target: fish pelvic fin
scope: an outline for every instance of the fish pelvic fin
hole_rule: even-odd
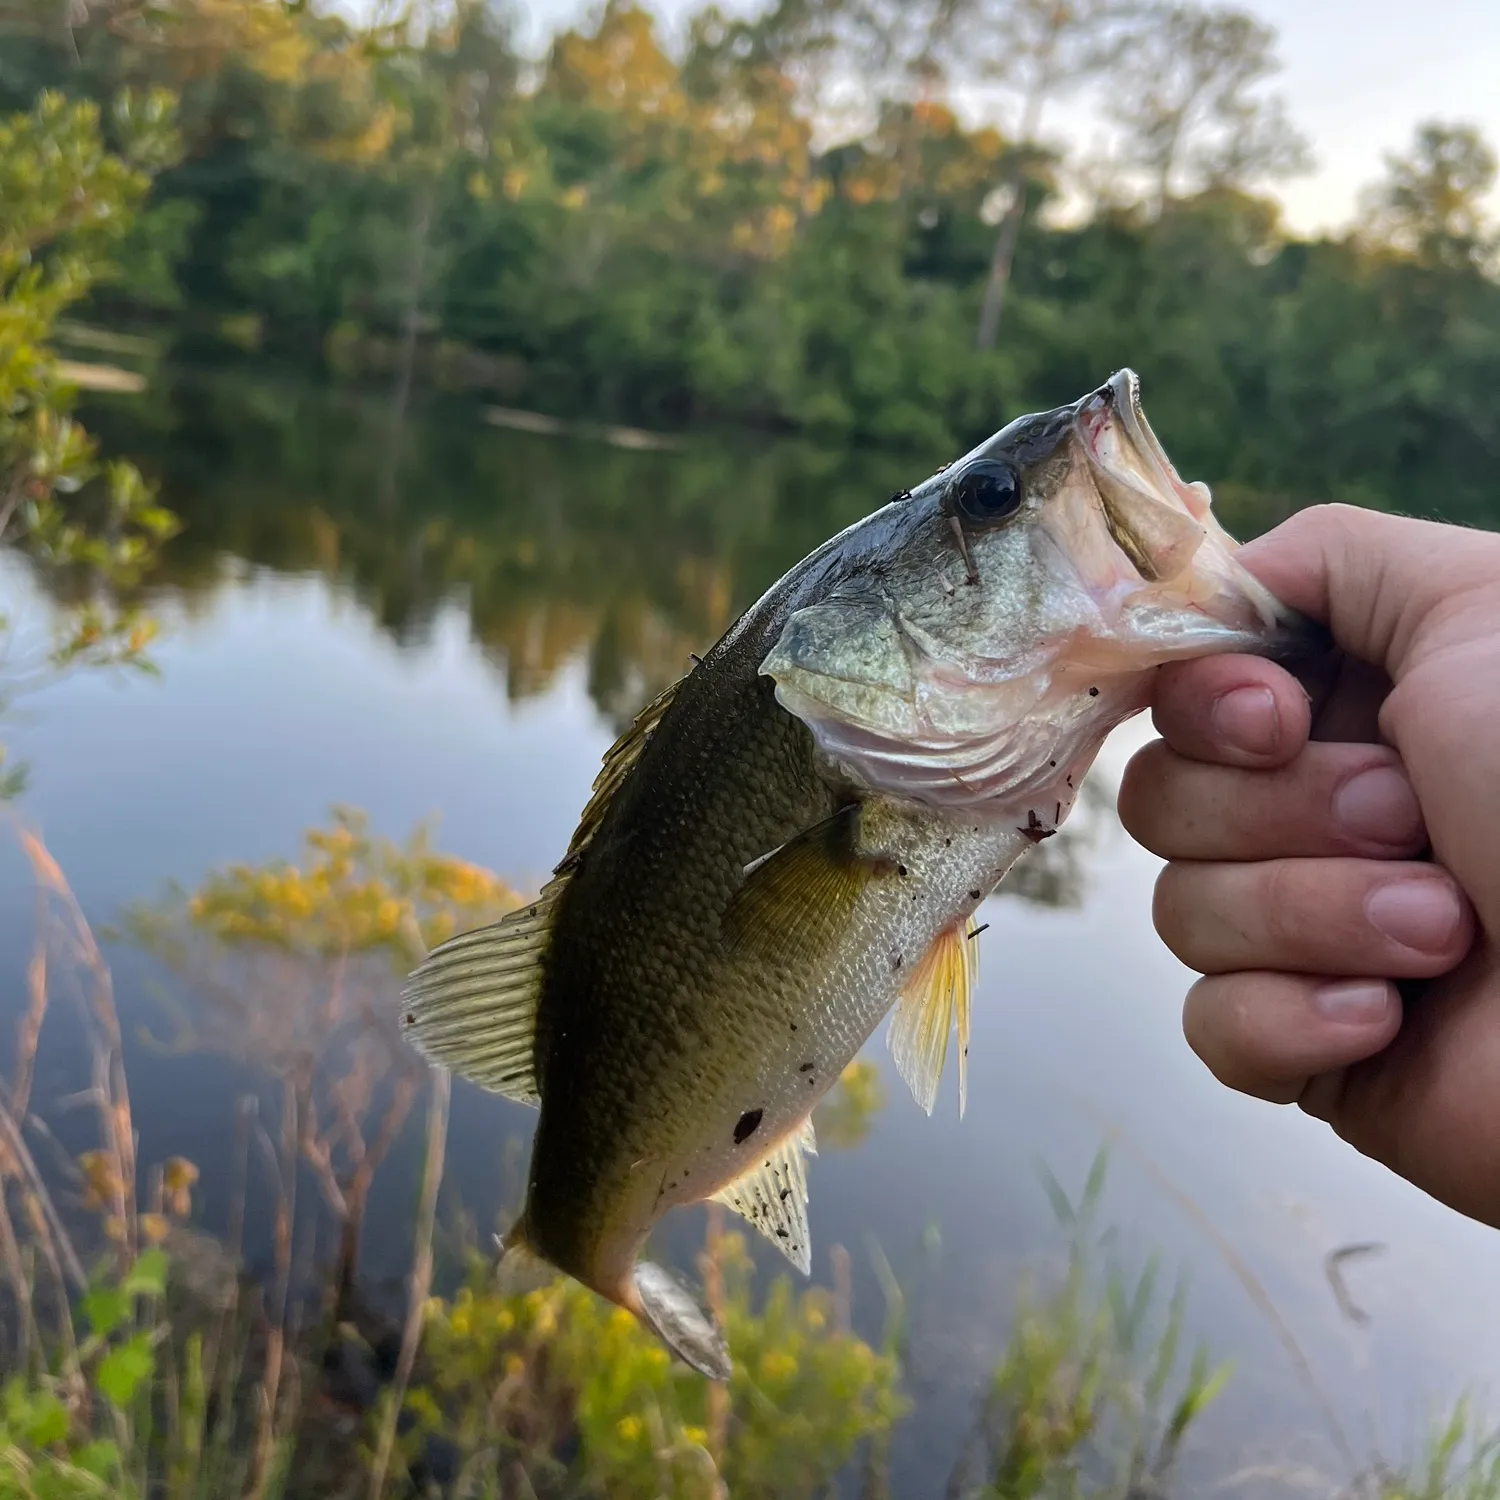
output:
[[[702,1307],[682,1280],[666,1269],[651,1262],[637,1262],[632,1283],[628,1291],[625,1305],[683,1361],[709,1379],[724,1381],[730,1377],[732,1366],[725,1336],[713,1318]]]
[[[711,1196],[714,1200],[725,1205],[741,1216],[775,1245],[800,1272],[809,1275],[811,1267],[810,1233],[807,1215],[808,1193],[804,1152],[815,1152],[810,1119],[782,1139],[773,1149],[758,1154],[748,1170]]]
[[[888,1044],[899,1073],[907,1083],[918,1105],[930,1116],[935,1104],[951,1033],[958,1031],[959,1057],[959,1118],[966,1110],[971,994],[978,970],[977,934],[971,917],[946,928],[933,942],[902,991],[888,1033]]]
[[[518,1101],[535,1105],[541,1101],[534,1057],[536,1018],[543,979],[542,964],[550,938],[554,909],[567,877],[552,880],[537,899],[509,914],[498,923],[457,936],[435,949],[411,975],[402,995],[402,1025],[411,1042],[433,1062],[446,1066],[488,1089]]]
[[[494,1273],[497,1287],[506,1294],[523,1293],[553,1281],[559,1273],[555,1266],[530,1245],[524,1217],[517,1220],[504,1235],[494,1237],[501,1253]]]
[[[814,958],[844,930],[859,898],[870,882],[896,873],[896,862],[858,849],[860,806],[853,802],[747,866],[745,881],[731,899],[723,917],[724,938],[731,952],[748,951],[794,968]]]

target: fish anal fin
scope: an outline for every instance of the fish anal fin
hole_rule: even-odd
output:
[[[711,1196],[715,1200],[734,1210],[776,1246],[798,1270],[807,1275],[812,1265],[807,1209],[808,1196],[804,1152],[812,1148],[810,1121],[787,1135],[776,1147],[758,1154],[747,1171]]]
[[[535,1104],[541,1099],[534,1061],[536,1017],[542,982],[542,963],[550,937],[553,909],[565,880],[552,881],[536,899],[492,925],[457,936],[434,950],[410,976],[402,995],[402,1025],[411,1042],[432,1061],[448,1067],[488,1089],[520,1102]]]
[[[626,1299],[630,1310],[658,1335],[669,1348],[694,1369],[712,1380],[727,1380],[733,1371],[724,1334],[683,1282],[671,1272],[651,1262],[638,1262]]]
[[[977,973],[977,944],[972,941],[969,918],[943,929],[915,968],[898,1001],[888,1033],[888,1043],[897,1068],[921,1108],[930,1115],[935,1104],[952,1031],[957,1027],[959,1046],[959,1106],[961,1118],[967,1106],[967,1059],[970,1037],[971,992]]]
[[[842,931],[869,882],[895,874],[896,863],[858,850],[860,806],[851,803],[752,863],[743,883],[728,903],[723,919],[724,938],[731,953],[747,949],[772,958],[791,968],[809,961]]]

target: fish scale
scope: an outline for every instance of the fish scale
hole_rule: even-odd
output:
[[[442,946],[414,974],[403,999],[406,1030],[428,1054],[504,1094],[540,1104],[524,1209],[506,1237],[507,1253],[535,1255],[635,1313],[696,1369],[722,1379],[730,1369],[724,1337],[678,1277],[637,1257],[654,1225],[673,1207],[714,1197],[739,1213],[804,1271],[812,1264],[804,1154],[813,1150],[810,1113],[887,1013],[897,1068],[930,1111],[955,1028],[959,1038],[959,1102],[965,1101],[973,913],[1013,863],[1063,821],[1105,734],[1149,701],[1151,672],[1162,662],[1228,649],[1281,653],[1312,635],[1239,565],[1200,488],[1182,484],[1141,414],[1134,376],[1124,371],[1072,406],[1015,421],[970,454],[825,543],[765,593],[680,683],[652,703],[607,755],[568,852],[537,900],[501,923]]]

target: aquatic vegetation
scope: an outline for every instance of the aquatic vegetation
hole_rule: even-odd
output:
[[[1096,1217],[1107,1171],[1107,1156],[1100,1152],[1075,1203],[1048,1172],[1043,1179],[1069,1242],[1061,1279],[1055,1286],[1023,1286],[1017,1298],[1014,1327],[950,1486],[950,1494],[993,1500],[1019,1500],[1033,1496],[1056,1500],[1118,1500],[1170,1491],[1177,1458],[1188,1432],[1226,1386],[1230,1367],[1212,1363],[1206,1345],[1196,1347],[1183,1370],[1181,1360],[1185,1291],[1181,1282],[1163,1304],[1159,1291],[1160,1264],[1152,1258],[1137,1273],[1127,1270]]]
[[[725,1492],[736,1497],[819,1495],[864,1440],[887,1434],[904,1410],[897,1361],[849,1332],[846,1308],[825,1288],[794,1292],[787,1277],[776,1279],[758,1308],[752,1295],[751,1263],[739,1235],[725,1235],[716,1246],[723,1314],[736,1370],[721,1412],[707,1383],[677,1362],[629,1315],[567,1280],[520,1294],[496,1290],[489,1266],[479,1265],[452,1303],[433,1303],[423,1347],[430,1375],[407,1398],[417,1434],[441,1434],[467,1455],[477,1494],[481,1469],[500,1479],[528,1448],[542,1448],[543,1463],[525,1468],[538,1493],[597,1491],[620,1497],[695,1497]]]

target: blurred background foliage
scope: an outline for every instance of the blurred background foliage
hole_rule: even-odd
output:
[[[1346,233],[1305,240],[1286,231],[1269,188],[1309,159],[1274,90],[1275,34],[1233,7],[1115,0],[777,0],[746,18],[702,6],[670,48],[648,10],[614,0],[557,33],[540,59],[519,54],[512,10],[483,0],[410,0],[347,13],[297,0],[26,0],[0,24],[0,110],[29,111],[45,87],[109,113],[121,98],[176,97],[180,153],[158,171],[144,212],[115,251],[122,273],[92,290],[90,314],[158,330],[182,355],[238,347],[358,375],[458,384],[534,410],[670,428],[702,423],[808,431],[823,440],[915,448],[940,459],[1018,411],[1073,398],[1123,362],[1142,370],[1149,407],[1182,465],[1213,480],[1301,502],[1313,496],[1475,514],[1488,500],[1500,420],[1484,395],[1500,372],[1500,288],[1494,279],[1496,234],[1482,207],[1496,167],[1488,146],[1463,124],[1427,124],[1369,192],[1364,217]],[[1085,96],[1112,125],[1108,153],[1071,160],[1049,141],[1046,113],[1064,95]],[[1002,129],[954,102],[964,93],[994,100]]]

